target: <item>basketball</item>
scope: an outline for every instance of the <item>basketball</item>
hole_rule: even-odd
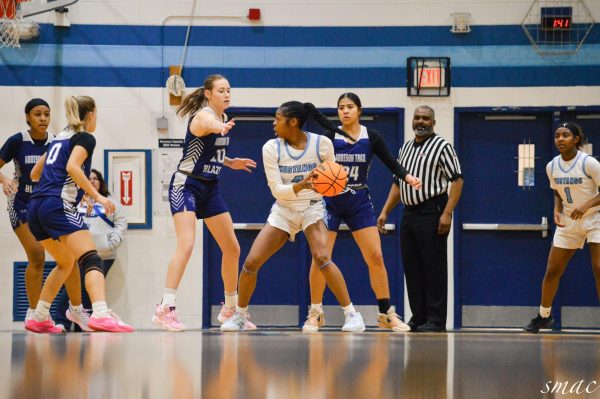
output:
[[[313,183],[315,190],[324,196],[331,197],[340,194],[346,186],[347,182],[348,174],[344,168],[339,164],[332,161],[327,161],[316,167],[313,171],[314,178]]]

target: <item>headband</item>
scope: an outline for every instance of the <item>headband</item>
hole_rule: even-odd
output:
[[[579,127],[575,124],[571,122],[566,122],[559,125],[562,127],[564,127],[568,129],[572,132],[573,135],[581,136],[581,132]]]
[[[25,109],[25,114],[27,114],[34,108],[41,105],[45,106],[49,109],[51,108],[50,107],[48,103],[44,100],[39,98],[35,98],[33,99],[32,99],[26,104]]]

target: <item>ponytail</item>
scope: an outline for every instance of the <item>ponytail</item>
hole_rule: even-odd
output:
[[[205,95],[205,90],[212,91],[215,81],[223,79],[227,79],[222,75],[214,74],[207,77],[204,82],[203,86],[195,90],[187,96],[185,98],[177,109],[176,114],[181,117],[191,116],[192,117],[201,109],[206,106],[208,101]]]
[[[299,126],[302,127],[307,119],[310,117],[322,127],[330,131],[336,132],[340,134],[354,142],[355,140],[345,132],[340,129],[323,114],[311,103],[303,103],[296,101],[290,101],[281,105],[279,109],[283,116],[290,118],[297,118],[299,121]]]
[[[189,115],[193,116],[199,110],[204,107],[207,101],[204,93],[205,87],[200,87],[185,97],[181,104],[177,107],[176,114],[182,118]]]
[[[94,111],[96,107],[94,99],[88,96],[68,96],[65,101],[66,116],[68,121],[69,128],[76,132],[82,131],[84,127],[85,121],[89,113]]]

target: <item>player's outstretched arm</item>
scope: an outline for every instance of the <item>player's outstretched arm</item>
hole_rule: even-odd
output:
[[[225,157],[223,164],[228,167],[234,170],[243,170],[251,173],[253,171],[250,169],[255,169],[257,164],[254,160],[245,158],[231,158]]]

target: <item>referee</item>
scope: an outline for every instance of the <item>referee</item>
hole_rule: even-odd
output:
[[[422,181],[422,190],[417,190],[406,184],[401,184],[396,180],[392,185],[386,202],[377,221],[380,232],[385,233],[384,226],[388,215],[400,200],[405,207],[401,222],[400,231],[401,250],[406,280],[409,303],[413,316],[408,323],[412,331],[425,332],[445,332],[447,312],[447,239],[451,225],[452,213],[459,200],[463,185],[463,180],[459,161],[451,144],[434,133],[435,111],[428,106],[420,106],[415,110],[412,125],[415,135],[414,139],[405,143],[400,150],[398,161],[411,174]]]

